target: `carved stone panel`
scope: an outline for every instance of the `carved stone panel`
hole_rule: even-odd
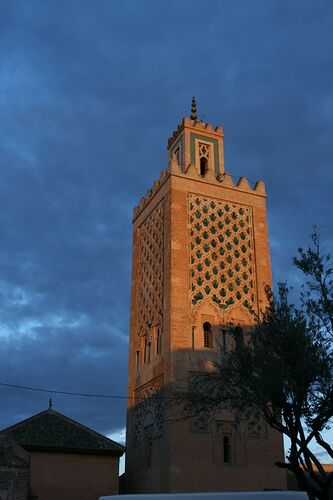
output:
[[[144,335],[150,335],[152,330],[151,327],[160,315],[163,307],[163,292],[164,244],[164,201],[162,200],[149,215],[141,225],[139,229],[139,265],[138,296],[138,309],[137,330],[139,339]]]
[[[163,375],[160,375],[137,389],[135,392],[136,405],[135,410],[134,425],[135,441],[138,443],[143,442],[148,433],[150,439],[162,435],[164,414],[165,411],[161,392],[163,388]]]

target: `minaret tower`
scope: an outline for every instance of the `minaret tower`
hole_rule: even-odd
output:
[[[271,284],[271,276],[266,214],[266,197],[264,184],[258,181],[252,188],[243,176],[236,184],[224,168],[224,135],[221,127],[213,127],[197,118],[196,103],[193,97],[190,118],[185,117],[168,140],[168,165],[134,210],[130,340],[129,361],[126,469],[126,490],[131,492],[219,491],[258,490],[265,488],[285,488],[285,475],[273,463],[283,459],[282,438],[263,423],[254,426],[244,422],[235,422],[233,416],[224,411],[218,414],[201,414],[186,420],[172,419],[172,405],[163,394],[176,383],[187,391],[199,379],[212,374],[219,345],[225,340],[225,326],[229,321],[236,325],[241,335],[253,326],[253,317],[265,304],[265,286]]]

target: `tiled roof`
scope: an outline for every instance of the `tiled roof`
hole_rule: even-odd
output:
[[[116,455],[121,456],[125,450],[123,446],[83,425],[57,412],[52,409],[48,409],[14,425],[2,430],[1,432],[11,437],[20,445],[27,450],[34,450],[91,454]]]

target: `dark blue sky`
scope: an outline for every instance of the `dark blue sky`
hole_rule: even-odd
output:
[[[274,281],[287,279],[296,287],[300,277],[290,263],[299,246],[306,244],[313,224],[318,224],[324,244],[332,250],[333,66],[333,5],[331,1],[280,0],[112,1],[87,1],[3,0],[0,5],[0,303],[0,382],[72,391],[126,395],[132,208],[167,164],[166,141],[183,116],[188,114],[192,95],[197,97],[199,117],[224,128],[226,169],[234,176],[246,175],[251,183],[263,178],[268,192],[269,230]],[[53,396],[55,409],[103,433],[118,433],[125,425],[125,401]],[[0,388],[0,429],[48,407],[48,394]]]

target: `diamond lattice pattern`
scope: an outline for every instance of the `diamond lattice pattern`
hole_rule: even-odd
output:
[[[242,304],[248,310],[253,310],[256,300],[254,258],[252,228],[252,216],[250,207],[239,205],[202,197],[190,195],[189,200],[190,241],[191,257],[191,300],[193,305],[208,297],[223,309],[237,302]]]
[[[140,338],[144,333],[150,334],[153,321],[155,316],[161,313],[163,302],[163,242],[164,226],[163,222],[164,218],[164,205],[162,200],[159,204],[142,224],[139,229],[139,295],[138,299],[139,305],[138,332]]]

